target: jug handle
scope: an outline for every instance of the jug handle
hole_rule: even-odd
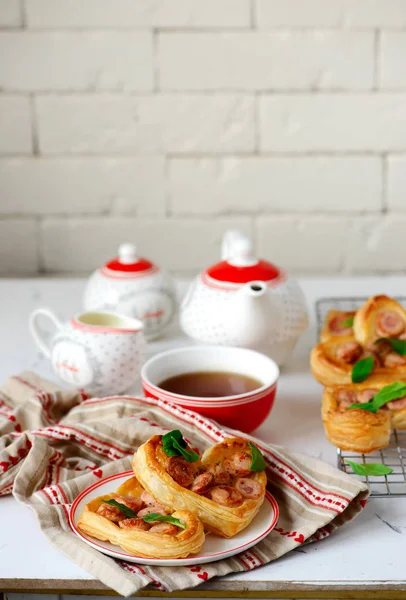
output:
[[[44,339],[42,335],[38,329],[37,321],[38,317],[42,316],[46,317],[51,320],[56,329],[59,330],[63,327],[61,323],[52,311],[44,308],[39,308],[32,312],[29,318],[29,329],[32,335],[35,342],[44,355],[48,358],[51,358],[51,349],[48,343]]]

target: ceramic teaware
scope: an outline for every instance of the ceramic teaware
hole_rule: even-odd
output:
[[[211,418],[228,427],[249,433],[261,425],[269,414],[274,403],[279,373],[278,367],[272,359],[255,351],[243,348],[210,345],[185,347],[163,352],[154,356],[145,363],[141,370],[141,381],[146,396],[168,401]],[[247,393],[213,398],[190,396],[172,393],[162,389],[159,384],[170,377],[182,374],[197,372],[232,372],[248,376],[259,381],[261,386]]]
[[[131,317],[140,319],[144,324],[144,334],[147,339],[152,339],[159,336],[170,323],[176,312],[176,300],[172,278],[166,271],[146,259],[139,256],[135,245],[126,243],[121,245],[118,250],[118,256],[94,272],[91,276],[85,289],[84,302],[85,310],[99,310],[114,311]]]
[[[254,254],[250,240],[237,231],[228,231],[223,238],[222,255],[223,260],[202,272],[192,283],[182,303],[180,310],[180,321],[183,331],[192,338],[204,343],[239,346],[250,348],[266,354],[281,365],[286,361],[293,349],[301,333],[306,329],[308,320],[306,306],[303,294],[297,282],[288,276],[286,272],[267,261],[258,259]]]
[[[62,324],[52,311],[41,307],[31,313],[29,320],[29,327],[34,340],[44,355],[50,359],[53,369],[60,379],[73,386],[83,389],[94,395],[111,395],[121,393],[129,389],[139,379],[140,369],[146,356],[146,343],[143,333],[143,325],[141,321],[114,313],[102,312],[88,312],[73,317],[69,322]],[[45,340],[38,327],[39,317],[50,319],[56,331],[49,340]]]

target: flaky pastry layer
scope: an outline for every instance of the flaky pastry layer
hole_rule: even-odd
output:
[[[377,322],[377,318],[380,312],[389,311],[397,313],[402,319],[406,326],[406,312],[402,306],[395,300],[385,295],[378,295],[370,298],[356,313],[353,326],[355,339],[366,348],[371,348],[376,339],[383,336],[378,332]],[[403,367],[403,372],[406,377],[406,367]]]
[[[122,529],[115,523],[102,516],[96,512],[104,500],[112,499],[115,494],[107,494],[98,497],[86,504],[77,525],[80,530],[90,536],[102,541],[107,541],[122,548],[131,554],[142,557],[168,559],[184,558],[200,551],[205,541],[204,529],[202,524],[196,516],[187,510],[177,510],[171,515],[186,524],[186,529],[179,528],[179,534],[173,535],[154,533],[133,529]],[[132,477],[119,487],[116,494],[137,497],[141,495],[143,489],[135,477]]]
[[[323,396],[321,413],[327,439],[333,444],[341,449],[365,454],[387,446],[389,442],[391,429],[391,411],[384,409],[379,410],[376,414],[360,409],[340,410],[336,395],[337,391],[342,388],[349,390],[359,391],[376,387],[369,385],[355,385],[339,386],[332,388],[325,388]]]
[[[257,499],[245,499],[239,506],[233,507],[224,506],[179,485],[165,470],[157,458],[157,449],[161,441],[161,436],[156,435],[152,437],[138,449],[133,458],[132,465],[135,474],[145,489],[155,498],[166,507],[172,507],[178,510],[187,510],[196,515],[204,524],[207,529],[223,537],[232,537],[247,526],[253,519],[258,512],[264,500],[267,480],[265,472],[254,473],[251,478],[260,483],[263,490],[261,497]],[[203,455],[201,461],[204,468],[215,464],[236,452],[250,452],[248,443],[241,438],[228,438],[222,442],[208,449]]]

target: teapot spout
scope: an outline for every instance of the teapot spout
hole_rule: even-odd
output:
[[[253,348],[257,348],[266,342],[269,343],[275,336],[279,311],[270,292],[266,283],[262,281],[253,281],[244,285],[239,291],[235,293],[233,300],[233,306],[228,306],[227,315],[227,320],[228,324],[232,324],[231,329],[234,344]]]

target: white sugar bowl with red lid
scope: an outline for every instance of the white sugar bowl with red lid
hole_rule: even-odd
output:
[[[307,328],[308,320],[306,305],[303,294],[297,281],[289,277],[286,272],[270,263],[255,257],[250,240],[237,231],[229,231],[224,235],[222,249],[223,260],[202,272],[193,282],[185,297],[180,309],[180,321],[183,331],[193,339],[208,343],[252,348],[269,356],[279,365],[283,364],[290,355],[301,333]]]
[[[139,256],[135,245],[127,243],[119,246],[118,256],[94,272],[87,283],[84,299],[85,310],[94,310],[113,311],[142,321],[144,326],[144,335],[148,340],[160,336],[172,320],[176,312],[176,298],[172,279],[166,271],[146,259]]]

